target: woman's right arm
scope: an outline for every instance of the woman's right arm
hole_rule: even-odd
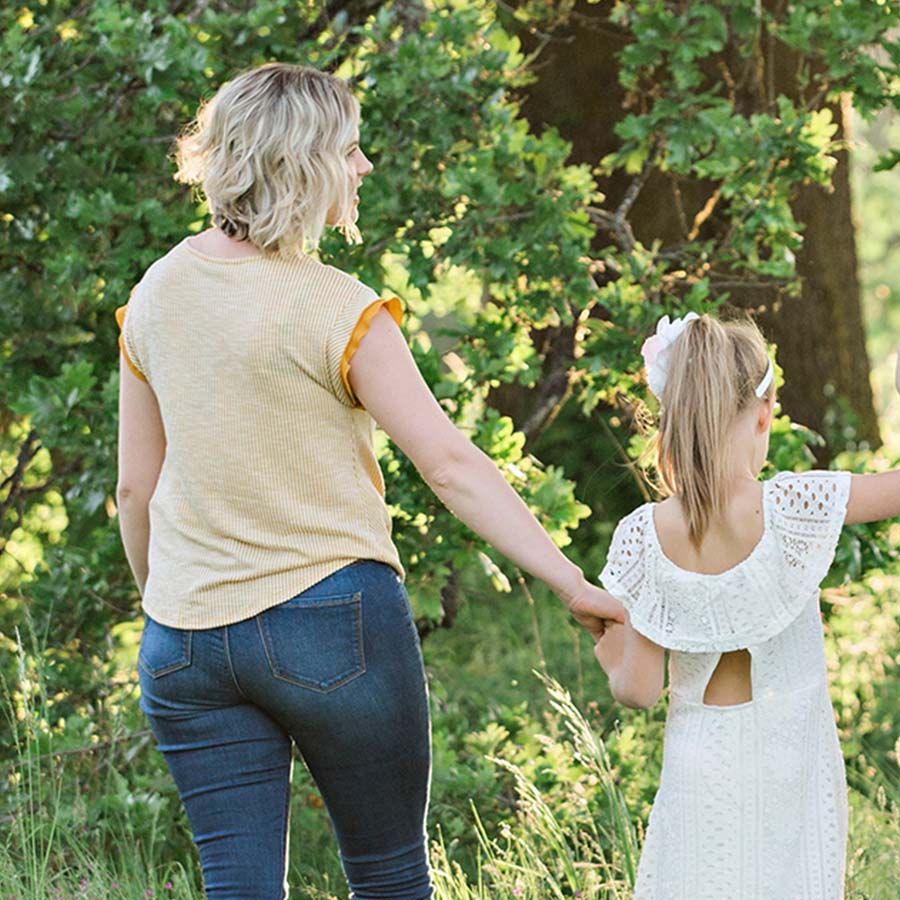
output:
[[[489,457],[468,440],[447,417],[421,376],[401,332],[387,311],[382,310],[374,317],[368,331],[352,357],[348,378],[358,399],[398,447],[407,455],[440,499],[464,523],[523,570],[546,583],[580,622],[596,636],[603,633],[604,620],[623,621],[624,609],[610,594],[587,582],[579,568],[565,557]]]

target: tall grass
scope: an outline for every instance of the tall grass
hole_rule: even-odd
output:
[[[622,763],[635,748],[614,734],[609,747],[597,734],[565,688],[547,675],[539,675],[548,708],[538,746],[517,746],[515,737],[498,743],[489,756],[499,780],[510,786],[509,816],[490,825],[483,813],[498,797],[470,797],[467,813],[474,855],[465,837],[448,841],[436,826],[431,851],[436,900],[493,900],[502,896],[535,900],[631,900],[642,835],[641,819],[623,793]],[[172,855],[170,837],[179,810],[160,792],[137,788],[122,754],[110,759],[103,778],[81,786],[50,723],[51,709],[41,652],[27,652],[17,640],[16,685],[0,684],[3,714],[14,755],[6,760],[0,815],[0,900],[145,900],[150,897],[201,900],[195,857]],[[873,771],[867,784],[855,784],[851,796],[851,849],[848,857],[847,900],[896,900],[900,895],[900,797],[897,774]],[[309,861],[292,872],[293,897],[303,900],[338,900],[347,896],[340,873],[330,866],[317,869]],[[105,816],[84,816],[86,789],[106,791],[121,802],[104,804]],[[305,827],[325,829],[310,820]]]
[[[157,856],[169,823],[165,821],[166,803],[160,798],[130,789],[123,774],[113,768],[106,768],[101,788],[110,798],[122,798],[122,803],[105,805],[114,809],[94,828],[85,814],[86,799],[82,796],[79,781],[65,763],[73,757],[68,748],[61,747],[51,720],[53,713],[41,651],[36,647],[28,654],[18,631],[16,635],[17,683],[13,687],[0,680],[0,712],[8,730],[3,743],[12,748],[12,757],[4,760],[0,845],[0,897],[4,900],[68,900],[73,897],[100,900],[159,897],[186,900],[196,897],[192,878],[179,861],[161,863]]]
[[[848,855],[847,882],[847,900],[898,900],[900,896],[900,783],[896,772],[869,771],[867,778],[851,773],[851,783],[860,787],[850,791],[850,849]]]
[[[492,757],[494,763],[513,778],[517,806],[513,822],[503,823],[498,834],[489,835],[478,814],[477,802],[472,802],[472,817],[479,844],[476,875],[470,880],[440,837],[431,851],[438,900],[484,900],[504,896],[566,900],[570,898],[595,898],[599,900],[626,900],[631,897],[638,850],[638,837],[627,804],[615,781],[615,774],[603,742],[595,735],[565,689],[550,677],[538,675],[544,684],[552,707],[559,715],[561,728],[557,734],[543,739],[548,757],[563,761],[571,790],[567,800],[550,801],[523,768],[502,757]],[[588,802],[584,787],[589,787],[601,803]]]

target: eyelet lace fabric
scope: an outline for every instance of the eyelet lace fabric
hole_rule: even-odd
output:
[[[601,578],[603,585],[627,607],[634,628],[669,651],[669,705],[661,780],[650,818],[637,878],[634,900],[841,900],[843,893],[847,824],[845,773],[827,687],[822,624],[819,609],[819,584],[829,570],[845,516],[850,484],[849,473],[818,471],[806,473],[781,473],[763,485],[764,530],[759,543],[745,560],[721,574],[709,575],[682,570],[664,555],[653,528],[653,504],[644,504],[618,524]],[[752,700],[734,707],[704,705],[704,692],[722,653],[745,648],[751,655]]]

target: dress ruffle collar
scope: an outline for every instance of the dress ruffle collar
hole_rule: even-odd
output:
[[[761,538],[749,555],[730,569],[715,575],[692,572],[681,568],[664,555],[653,524],[653,503],[644,504],[619,523],[601,577],[602,584],[628,608],[632,626],[647,638],[669,649],[690,652],[725,652],[762,644],[782,631],[798,617],[829,571],[845,516],[850,481],[848,473],[826,471],[805,473],[781,473],[763,485],[764,528]]]

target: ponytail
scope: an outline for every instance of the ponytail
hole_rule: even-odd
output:
[[[755,325],[748,321],[720,322],[705,315],[690,322],[672,346],[665,386],[662,395],[657,451],[657,468],[665,493],[678,495],[687,520],[690,541],[699,549],[711,519],[724,511],[727,502],[731,459],[731,432],[740,413],[757,399],[756,389],[766,374],[768,359],[765,342]],[[774,389],[770,384],[762,395],[769,398]]]

